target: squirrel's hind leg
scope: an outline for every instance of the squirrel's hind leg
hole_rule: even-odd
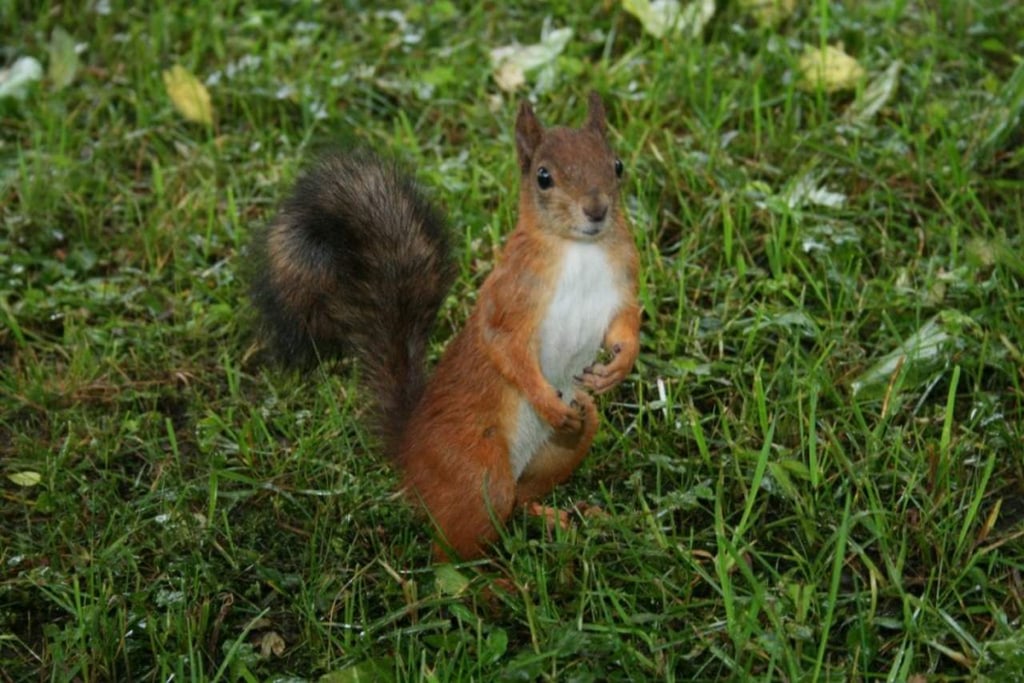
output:
[[[426,509],[439,536],[434,545],[434,558],[440,561],[470,560],[485,555],[488,547],[499,539],[499,527],[506,522],[514,508],[514,484],[510,478],[506,481],[495,481],[476,490],[465,490],[462,498],[449,500]]]
[[[433,554],[438,561],[473,559],[485,555],[489,545],[498,539],[500,526],[506,522],[515,506],[515,484],[508,461],[507,453],[498,444],[477,442],[475,457],[462,459],[410,459],[404,469],[405,488],[410,498],[421,506],[438,535]],[[416,467],[416,462],[432,462],[430,466]]]

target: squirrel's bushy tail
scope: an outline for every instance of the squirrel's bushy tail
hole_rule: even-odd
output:
[[[346,354],[360,360],[362,381],[375,396],[378,432],[391,453],[425,386],[425,359],[431,328],[455,275],[445,220],[423,196],[412,180],[391,164],[367,152],[329,154],[319,159],[299,180],[277,216],[254,240],[253,300],[261,316],[261,325],[274,353],[289,365],[308,366],[319,360]]]

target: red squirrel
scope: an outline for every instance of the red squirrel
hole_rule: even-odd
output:
[[[424,370],[429,333],[455,275],[444,219],[405,175],[369,152],[327,155],[300,179],[279,214],[254,242],[257,274],[251,291],[270,342],[284,360],[298,363],[339,354],[358,358],[363,384],[375,398],[375,430],[400,473],[404,492],[424,510],[438,532],[435,554],[438,559],[469,559],[483,555],[517,505],[533,505],[574,472],[590,448],[599,421],[592,394],[602,394],[620,383],[632,369],[639,351],[638,254],[619,197],[624,168],[607,141],[605,110],[598,94],[590,95],[588,121],[580,129],[542,126],[529,103],[520,104],[514,133],[520,173],[518,221],[485,283],[464,329],[450,341],[429,380]],[[594,362],[603,347],[608,361]]]

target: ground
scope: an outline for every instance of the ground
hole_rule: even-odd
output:
[[[359,3],[126,3],[0,3],[0,67],[34,56],[43,76],[0,107],[0,680],[984,680],[1024,679],[1024,445],[1024,135],[1024,11],[1007,2],[802,2],[763,24],[749,2],[718,2],[703,28],[657,36],[620,3],[399,4],[387,10]],[[440,316],[434,354],[461,324],[514,218],[516,173],[512,127],[517,99],[530,98],[545,123],[579,124],[591,89],[607,102],[611,138],[626,167],[624,195],[642,257],[643,350],[634,374],[599,405],[604,422],[587,463],[546,502],[572,511],[570,528],[549,533],[538,521],[517,516],[490,560],[470,566],[431,566],[429,535],[394,492],[395,479],[360,421],[370,404],[345,363],[298,375],[258,363],[244,277],[249,235],[269,218],[306,158],[325,146],[369,145],[402,161],[446,210],[456,236],[460,277]],[[492,63],[492,49],[535,44],[539,65],[519,73]],[[806,65],[825,46],[852,58],[827,74]]]

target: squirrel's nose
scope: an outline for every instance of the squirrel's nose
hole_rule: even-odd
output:
[[[583,212],[590,221],[595,223],[603,221],[607,215],[608,211],[608,203],[604,201],[596,200],[584,205]]]

